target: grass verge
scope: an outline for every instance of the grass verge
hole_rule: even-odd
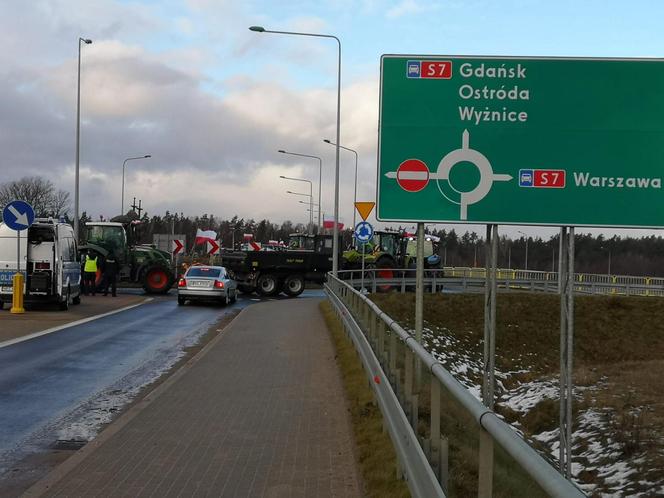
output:
[[[404,481],[396,478],[396,457],[390,437],[382,429],[382,416],[378,407],[374,401],[373,394],[368,384],[368,379],[352,342],[346,335],[329,302],[322,301],[320,308],[331,335],[336,352],[335,358],[339,366],[349,407],[357,451],[358,460],[365,487],[365,496],[385,498],[409,497],[410,493]]]

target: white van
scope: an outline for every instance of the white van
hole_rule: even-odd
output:
[[[67,310],[70,304],[79,304],[81,292],[81,270],[76,242],[72,227],[66,223],[44,218],[37,218],[27,230],[21,231],[20,246],[20,271],[26,276],[24,299],[25,303],[38,302],[53,302],[59,304],[61,310]],[[12,303],[12,279],[17,270],[17,232],[0,222],[0,310],[4,303]]]

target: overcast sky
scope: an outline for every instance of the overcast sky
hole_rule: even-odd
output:
[[[126,163],[125,206],[136,196],[151,214],[163,214],[167,209],[191,215],[211,213],[221,217],[308,221],[304,197],[286,194],[286,190],[308,193],[308,183],[279,180],[279,175],[311,179],[317,199],[319,161],[278,154],[277,149],[318,156],[323,160],[322,211],[330,215],[333,209],[334,148],[321,140],[336,137],[336,45],[333,40],[254,33],[246,28],[260,24],[269,29],[336,34],[343,43],[341,143],[359,153],[358,200],[375,200],[379,67],[381,53],[442,54],[604,56],[662,56],[664,45],[661,23],[664,18],[664,2],[657,0],[610,1],[460,0],[436,1],[412,0],[342,0],[294,1],[164,0],[126,1],[98,0],[0,0],[0,180],[9,181],[28,175],[41,175],[74,195],[77,53],[79,35],[94,41],[82,47],[81,94],[81,208],[95,217],[120,213],[122,164],[127,157],[151,154],[153,158]],[[352,222],[354,154],[341,150],[341,221]],[[503,227],[500,232],[516,235],[518,229],[548,237],[555,229]],[[458,226],[459,231],[471,228],[483,233],[482,226]],[[636,236],[658,231],[622,231]]]

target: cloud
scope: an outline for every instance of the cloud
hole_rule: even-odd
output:
[[[391,8],[387,10],[386,17],[390,19],[394,19],[402,17],[406,15],[418,14],[424,11],[425,7],[415,0],[402,0],[400,3]]]
[[[100,3],[108,18],[94,24],[91,11],[84,5],[68,25],[66,3],[36,1],[21,11],[21,22],[0,21],[11,46],[19,47],[16,58],[0,55],[4,64],[0,69],[0,127],[0,177],[8,181],[28,175],[42,175],[73,195],[75,151],[77,54],[74,32],[92,37],[95,43],[82,46],[80,180],[81,211],[113,217],[119,210],[123,159],[151,153],[152,159],[128,162],[125,189],[125,206],[136,196],[150,213],[161,213],[167,209],[193,215],[207,212],[222,216],[237,214],[246,218],[305,221],[308,215],[298,199],[285,193],[288,188],[278,178],[280,174],[312,179],[317,202],[318,161],[277,154],[281,148],[323,158],[322,198],[323,211],[329,215],[333,210],[335,151],[323,138],[336,139],[336,46],[312,39],[307,43],[287,43],[290,37],[277,37],[284,45],[268,43],[268,65],[243,66],[243,57],[232,56],[236,41],[228,41],[221,52],[213,52],[203,45],[167,43],[155,50],[155,45],[132,38],[135,29],[121,20],[133,14],[149,29],[146,38],[157,39],[174,28],[173,22],[148,21],[149,10],[106,2]],[[374,199],[375,184],[378,89],[373,73],[362,80],[343,79],[341,144],[358,151],[358,200]],[[354,154],[340,150],[340,214],[349,223],[353,216]],[[300,16],[284,23],[290,29],[321,31],[327,26],[320,18]],[[206,2],[197,2],[197,7],[178,21],[182,28],[208,14]],[[321,80],[314,84],[294,80],[293,64]],[[29,26],[26,36],[35,35],[29,46],[20,45],[20,27]],[[225,72],[213,73],[206,69],[219,61],[222,53]],[[243,29],[245,36],[262,43],[268,38]],[[100,27],[83,33],[84,22]],[[58,7],[64,10],[50,18],[46,14]],[[98,35],[99,30],[112,33],[107,39]]]

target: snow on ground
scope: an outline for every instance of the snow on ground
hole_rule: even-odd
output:
[[[664,491],[664,482],[647,482],[646,476],[647,462],[625,455],[621,445],[612,438],[611,415],[608,409],[600,410],[592,407],[579,412],[573,426],[573,451],[572,474],[586,493],[598,492],[603,496],[651,496],[638,490],[649,489],[649,494],[658,489]],[[481,400],[482,358],[473,352],[473,348],[466,344],[447,329],[429,326],[423,330],[424,347],[464,386],[477,398]],[[496,368],[495,376],[497,380],[496,403],[502,405],[523,416],[546,399],[557,400],[559,392],[559,377],[542,378],[529,382],[514,382],[522,374],[528,373],[535,358],[532,353],[524,353],[519,356],[520,369],[508,372],[502,372]],[[533,434],[531,438],[543,444],[553,461],[557,462],[559,454],[559,429]],[[589,391],[592,399],[592,391],[605,388],[604,381],[592,386],[574,386],[574,398],[580,400],[584,392]],[[595,484],[580,484],[587,480],[594,480]],[[513,389],[507,390],[504,386],[516,384]],[[514,427],[521,434],[520,427]]]

